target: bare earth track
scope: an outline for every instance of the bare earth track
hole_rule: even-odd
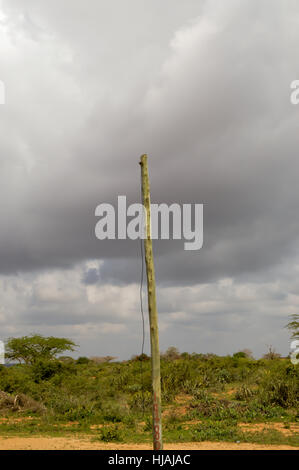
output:
[[[151,446],[146,444],[121,444],[105,443],[93,441],[88,438],[73,438],[61,437],[57,438],[47,437],[0,437],[0,450],[151,450]],[[247,443],[211,442],[203,442],[195,443],[191,443],[169,444],[165,444],[164,449],[167,450],[298,450],[298,448],[285,445],[263,445]]]

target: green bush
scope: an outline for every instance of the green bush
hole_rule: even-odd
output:
[[[106,442],[120,442],[122,441],[124,436],[122,431],[119,427],[115,426],[105,426],[100,430],[100,434],[98,438],[100,440]]]
[[[89,364],[90,362],[90,360],[86,357],[79,357],[76,362],[78,364]]]
[[[283,408],[293,407],[298,408],[299,404],[299,368],[294,365],[278,364],[272,372],[269,371],[261,382],[259,390],[259,398],[261,403],[267,405],[277,405]]]
[[[136,412],[144,411],[148,411],[151,409],[152,403],[152,394],[149,392],[145,390],[146,391],[139,391],[135,393],[130,397],[129,402],[130,409]]]
[[[200,424],[192,433],[192,441],[220,441],[224,440],[229,441],[238,441],[241,437],[242,433],[240,432],[235,424],[224,422],[209,422],[209,421]]]

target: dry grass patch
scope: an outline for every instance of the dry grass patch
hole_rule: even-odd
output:
[[[284,423],[279,422],[275,423],[239,423],[237,426],[243,430],[241,431],[253,433],[260,432],[260,433],[275,430],[286,436],[293,436],[299,434],[299,424],[293,423]]]

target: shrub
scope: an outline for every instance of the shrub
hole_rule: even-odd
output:
[[[299,403],[299,369],[292,365],[279,364],[279,366],[271,373],[267,373],[261,383],[258,395],[261,403],[267,405],[271,404],[274,405],[278,405],[284,408],[291,407],[298,407]]]
[[[43,404],[40,403],[29,397],[24,394],[18,394],[14,396],[8,394],[0,390],[0,411],[27,411],[32,413],[43,414],[46,410]]]
[[[123,434],[120,428],[116,426],[105,426],[100,430],[100,434],[98,438],[100,440],[106,442],[121,442],[123,439]]]
[[[234,353],[233,356],[235,358],[245,358],[247,357],[244,351],[239,351],[241,352]]]
[[[240,439],[242,433],[238,430],[236,425],[229,424],[225,422],[211,422],[207,421],[209,422],[202,423],[193,431],[192,436],[192,441],[206,441],[204,440],[213,441],[225,440],[228,441],[236,441]]]
[[[32,365],[31,372],[34,378],[34,381],[38,383],[42,381],[48,380],[57,374],[64,375],[64,376],[74,372],[76,367],[71,363],[64,363],[57,360],[52,360],[48,361],[44,360],[45,361],[38,361]]]
[[[90,361],[91,360],[86,357],[79,357],[76,362],[78,364],[89,364]]]
[[[245,401],[249,399],[254,395],[254,391],[246,385],[243,384],[236,392],[235,397],[236,399],[241,401]]]
[[[129,405],[132,410],[136,412],[143,411],[151,409],[152,401],[152,394],[149,392],[145,390],[144,392],[140,391],[136,392],[129,400]]]

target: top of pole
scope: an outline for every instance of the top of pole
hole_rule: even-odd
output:
[[[142,154],[144,155],[141,155],[139,164],[142,165],[146,164],[147,162],[147,158],[148,158],[147,154]]]

